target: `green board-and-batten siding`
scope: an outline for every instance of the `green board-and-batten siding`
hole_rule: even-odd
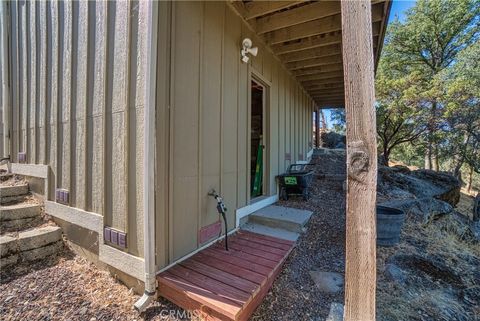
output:
[[[55,187],[70,190],[70,206],[103,215],[105,224],[128,233],[128,252],[143,257],[142,169],[143,155],[143,89],[145,85],[145,49],[147,36],[139,26],[146,23],[146,6],[140,2],[112,2],[52,1],[46,2],[12,1],[8,3],[10,37],[9,52],[11,83],[12,137],[12,157],[14,162],[18,161],[18,152],[27,152],[27,163],[50,165],[51,176],[48,199],[53,200]]]
[[[212,187],[222,194],[228,209],[227,215],[230,229],[235,225],[235,209],[243,207],[249,203],[248,161],[249,141],[249,120],[250,79],[254,77],[268,86],[268,106],[266,128],[267,134],[266,167],[268,180],[265,185],[269,195],[276,195],[275,175],[282,173],[289,164],[298,160],[301,156],[305,159],[311,144],[313,102],[299,85],[273,55],[260,41],[225,1],[164,3],[160,5],[160,22],[163,29],[159,31],[158,97],[157,115],[169,115],[170,122],[157,119],[157,169],[161,168],[164,173],[157,173],[169,187],[171,191],[169,200],[157,193],[157,204],[169,201],[168,205],[157,210],[157,243],[160,265],[164,265],[196,249],[199,245],[198,230],[219,220],[214,200],[206,194]],[[242,39],[250,37],[259,49],[258,57],[252,57],[249,64],[242,64],[240,54]],[[291,160],[285,160],[285,153],[291,154]],[[171,166],[163,166],[168,159]]]

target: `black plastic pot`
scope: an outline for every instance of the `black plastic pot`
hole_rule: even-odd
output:
[[[387,207],[385,206],[377,205],[376,209],[377,227],[377,245],[387,247],[396,245],[400,239],[400,235],[404,220],[405,220],[405,212],[399,209]]]

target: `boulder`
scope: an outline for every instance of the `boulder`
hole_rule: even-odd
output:
[[[417,198],[432,198],[446,202],[454,207],[459,201],[461,184],[459,180],[450,174],[445,172],[439,172],[423,169],[411,171],[406,166],[397,166],[391,167],[380,166],[378,172],[378,191],[381,196],[386,199],[396,199],[397,195],[388,195],[393,191],[398,192],[398,189],[402,190],[411,194]]]
[[[385,267],[385,274],[387,277],[389,279],[400,284],[404,284],[406,281],[407,277],[404,271],[401,269],[396,265],[392,263],[388,263]]]
[[[346,136],[333,132],[325,132],[321,134],[321,137],[322,147],[329,148],[345,148],[346,142]]]
[[[400,199],[392,200],[380,203],[379,205],[400,209],[404,211],[408,215],[415,218],[420,219],[424,223],[428,223],[444,215],[451,214],[453,211],[453,207],[448,203],[443,201],[427,197],[422,198],[416,198]]]
[[[310,275],[318,289],[322,292],[327,293],[336,293],[342,290],[344,281],[343,282],[343,277],[340,273],[321,271],[311,270]]]

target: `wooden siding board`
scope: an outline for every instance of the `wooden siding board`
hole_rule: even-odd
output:
[[[201,168],[200,177],[200,196],[201,205],[200,210],[201,216],[200,225],[205,226],[211,224],[218,220],[218,214],[216,210],[216,202],[207,194],[212,188],[221,194],[220,185],[220,171],[222,167],[221,161],[222,141],[222,93],[221,91],[223,86],[222,77],[222,47],[224,4],[223,2],[210,2],[208,1],[204,3],[204,8],[202,40],[201,71],[200,86],[201,90],[200,111],[200,161]]]
[[[21,31],[18,20],[19,16],[18,8],[19,6],[18,1],[14,1],[10,7],[11,31],[12,46],[11,47],[11,55],[12,59],[11,64],[11,74],[13,87],[12,88],[12,94],[11,98],[13,111],[12,116],[12,137],[11,142],[12,146],[11,157],[13,161],[17,160],[17,157],[19,149],[19,136],[20,129],[19,122],[20,100],[19,102],[20,85],[19,76],[20,78],[19,61],[19,32]]]
[[[38,155],[39,153],[38,162],[41,164],[46,164],[47,156],[47,123],[46,119],[47,115],[46,97],[47,93],[46,87],[47,83],[47,10],[47,2],[39,2],[38,5],[39,12],[38,13],[38,28],[39,38],[38,42],[40,46],[39,51],[39,82],[38,87],[39,91],[38,96],[39,108],[38,117],[39,115],[38,124],[38,132],[39,136],[38,141]]]
[[[27,117],[28,101],[27,97],[28,93],[27,80],[28,79],[27,72],[27,68],[28,64],[27,59],[27,32],[26,28],[27,24],[27,8],[26,2],[21,2],[19,17],[19,24],[21,29],[19,42],[20,60],[20,91],[19,97],[20,103],[21,108],[19,114],[19,151],[23,152],[27,152]]]
[[[105,197],[105,155],[104,150],[106,113],[106,68],[107,66],[106,61],[107,23],[107,4],[104,2],[95,2],[95,47],[94,49],[95,59],[90,63],[94,63],[93,86],[91,113],[91,135],[92,139],[90,167],[92,173],[91,202],[91,211],[104,215]]]
[[[62,69],[63,78],[62,83],[62,104],[61,109],[62,113],[61,124],[61,133],[59,133],[60,140],[58,146],[62,146],[61,151],[61,163],[60,165],[62,174],[60,187],[69,190],[71,187],[71,131],[71,106],[72,100],[71,96],[72,70],[72,17],[72,2],[62,2],[63,16],[59,17],[63,24],[63,45],[62,60],[63,64]]]
[[[199,75],[201,41],[200,32],[203,17],[197,13],[202,12],[202,3],[176,2],[175,6],[174,61],[175,76],[174,81],[174,119],[172,125],[173,133],[173,156],[174,160],[173,169],[173,213],[172,218],[173,222],[173,260],[195,249],[197,245],[198,217],[198,178],[199,174],[198,163],[198,153],[199,143],[198,139],[199,117],[199,89],[200,73]]]
[[[37,163],[36,136],[37,105],[36,82],[37,79],[36,74],[37,68],[36,53],[37,55],[36,46],[36,2],[27,2],[28,14],[28,31],[27,38],[29,51],[28,52],[29,57],[28,60],[28,71],[29,69],[28,78],[29,86],[28,93],[29,97],[28,106],[28,117],[27,137],[28,145],[27,158],[30,163]]]
[[[278,121],[279,117],[279,99],[279,88],[278,69],[279,67],[275,64],[273,66],[271,78],[272,78],[272,84],[270,92],[269,117],[268,116],[269,127],[268,125],[269,131],[269,144],[268,148],[269,152],[269,168],[266,169],[270,171],[269,188],[269,194],[274,195],[277,193],[276,186],[275,176],[278,175],[278,157],[279,149],[278,151],[279,131]]]
[[[87,98],[87,79],[88,47],[88,2],[77,2],[74,4],[76,20],[76,24],[75,28],[76,34],[74,37],[76,41],[75,60],[76,58],[76,71],[72,85],[75,86],[75,115],[72,115],[74,121],[72,127],[75,133],[75,141],[73,150],[72,165],[72,186],[71,195],[72,205],[78,208],[86,209],[86,177],[87,173],[86,162],[87,139],[86,130]]]
[[[228,208],[233,210],[227,211],[229,223],[235,221],[233,208],[237,208],[237,171],[239,159],[237,144],[237,134],[238,130],[237,126],[238,102],[238,74],[240,66],[237,42],[241,31],[241,25],[235,14],[226,6],[224,6],[224,22],[223,52],[224,56],[223,61],[223,93],[222,134],[223,138],[222,159],[222,191]],[[229,229],[234,228],[234,224],[230,224]]]

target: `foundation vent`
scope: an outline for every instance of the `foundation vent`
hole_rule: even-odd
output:
[[[110,243],[121,248],[127,248],[127,237],[126,233],[119,231],[105,225],[104,230],[104,241],[108,243]]]
[[[18,155],[18,162],[21,163],[26,163],[27,161],[26,152],[19,152]]]
[[[56,192],[56,202],[59,203],[66,205],[69,205],[69,191],[65,189],[57,189]]]

